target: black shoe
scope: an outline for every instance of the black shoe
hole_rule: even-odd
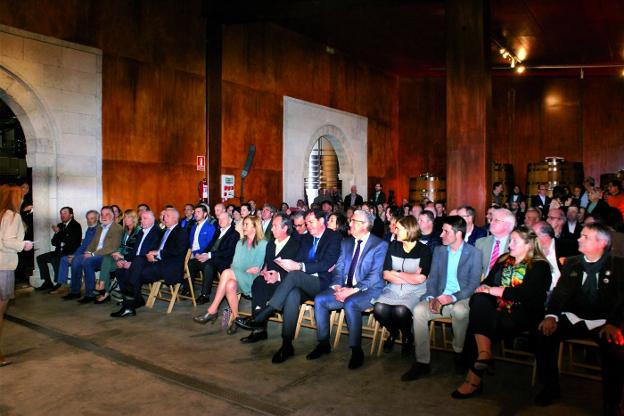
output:
[[[56,291],[62,287],[62,284],[58,283],[57,283],[51,287],[48,291],[48,292],[46,293],[51,294]]]
[[[363,350],[359,347],[352,347],[352,353],[348,366],[349,369],[356,369],[362,366],[364,361],[364,355]]]
[[[256,314],[254,318],[250,323],[254,328],[258,328],[264,326],[265,323],[276,311],[272,306],[268,305],[265,307]]]
[[[136,315],[136,311],[132,308],[122,307],[119,311],[111,313],[110,316],[116,318],[121,318],[130,316],[134,316]]]
[[[85,296],[78,300],[79,305],[80,304],[85,304],[94,303],[96,299],[96,297],[92,296]]]
[[[560,397],[560,393],[559,389],[543,388],[536,396],[534,399],[534,404],[541,406],[547,406],[551,404]]]
[[[401,376],[401,380],[406,382],[416,380],[421,377],[430,373],[430,365],[423,363],[415,362],[409,370]]]
[[[111,299],[111,298],[110,294],[106,293],[104,298],[98,300],[97,298],[94,302],[94,304],[99,304],[110,303]]]
[[[214,314],[208,313],[207,311],[207,313],[193,317],[193,321],[200,324],[206,324],[210,321],[213,325],[215,323],[218,317],[218,312]]]
[[[36,288],[35,287],[35,291],[40,291],[49,290],[53,288],[54,287],[50,281],[44,281],[44,283],[40,286]]]
[[[465,383],[469,384],[476,389],[469,393],[462,393],[457,390],[456,390],[451,393],[451,397],[455,399],[461,399],[459,400],[467,399],[471,398],[477,395],[482,393],[483,389],[483,384],[482,380],[479,384],[476,384],[472,383],[467,380],[466,379]]]
[[[389,353],[393,350],[395,342],[397,335],[395,334],[390,334],[383,344],[383,352],[385,353]]]
[[[306,357],[307,360],[314,360],[319,358],[323,355],[325,354],[329,354],[331,351],[331,347],[329,343],[327,342],[321,342],[317,344],[317,345]]]
[[[254,319],[251,317],[242,317],[238,316],[240,317],[235,318],[234,323],[239,327],[246,330],[253,331],[255,328],[251,326],[251,321]]]
[[[290,357],[294,356],[294,349],[292,345],[282,345],[282,346],[274,355],[272,359],[272,363],[277,364],[282,363],[288,359]]]
[[[80,298],[82,296],[78,293],[71,293],[71,292],[66,295],[61,297],[64,300],[72,300]]]
[[[267,332],[263,330],[264,331],[255,331],[253,332],[248,336],[240,339],[241,343],[249,344],[251,343],[255,343],[260,341],[265,340],[269,337],[268,336]]]
[[[209,297],[206,296],[202,294],[196,300],[196,304],[201,305],[205,304],[209,302]]]

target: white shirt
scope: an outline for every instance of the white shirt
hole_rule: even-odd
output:
[[[558,265],[558,259],[556,258],[555,247],[555,239],[553,238],[550,245],[548,249],[548,253],[546,257],[551,267],[552,282],[550,289],[552,291],[556,285],[561,275]]]
[[[290,236],[287,236],[284,240],[280,241],[276,239],[274,242],[276,247],[275,254],[276,256],[280,253],[283,248],[288,242],[290,238]]]
[[[153,225],[147,229],[143,229],[143,235],[139,245],[136,251],[136,255],[139,255],[142,245],[145,239],[153,227]]]
[[[106,225],[102,224],[102,230],[101,234],[100,239],[96,248],[96,251],[102,249],[103,247],[105,238],[112,224]]]
[[[197,226],[195,230],[192,247],[191,249],[192,251],[196,251],[200,249],[200,245],[198,240],[200,232],[202,228],[207,221],[203,220],[201,223],[197,223]]]
[[[267,229],[271,221],[271,218],[267,219],[269,220],[261,220],[262,227],[264,232],[266,233],[267,231]]]
[[[573,234],[575,230],[577,223],[578,222],[572,222],[574,223],[568,222],[567,221],[568,231],[572,234]]]

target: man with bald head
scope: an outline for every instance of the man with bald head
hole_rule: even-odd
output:
[[[141,291],[142,283],[149,283],[164,279],[166,284],[170,285],[182,283],[184,274],[184,262],[189,245],[188,232],[178,225],[179,213],[175,208],[168,208],[164,210],[163,221],[165,227],[158,248],[149,252],[143,257],[135,259],[129,269],[129,284],[131,288],[132,294],[124,297],[122,308],[118,312],[111,313],[111,317],[124,317],[137,315],[135,309],[145,304]]]
[[[357,206],[361,206],[363,204],[363,200],[362,196],[357,193],[357,188],[354,184],[351,187],[351,193],[347,195],[344,199],[344,207],[345,209],[349,207]]]

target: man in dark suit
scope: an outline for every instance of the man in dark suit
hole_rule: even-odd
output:
[[[144,305],[144,300],[141,294],[141,287],[143,283],[149,283],[164,279],[165,284],[171,285],[183,282],[184,268],[184,262],[189,245],[188,234],[178,223],[180,213],[174,208],[166,208],[163,220],[165,227],[158,249],[150,251],[146,255],[135,259],[129,269],[129,283],[132,288],[132,295],[125,298],[122,307],[119,311],[111,313],[111,317],[123,317],[136,315],[135,309]]]
[[[351,187],[351,193],[347,195],[344,199],[344,201],[343,205],[344,209],[355,206],[360,206],[363,204],[363,200],[362,196],[357,193],[357,188],[354,184]]]
[[[300,241],[301,245],[296,259],[276,259],[276,264],[289,273],[284,280],[278,287],[266,306],[250,322],[250,326],[257,328],[262,328],[267,320],[277,311],[282,310],[284,321],[282,328],[282,346],[273,356],[272,363],[281,363],[290,357],[294,355],[293,341],[300,304],[304,301],[313,298],[320,292],[328,288],[333,277],[331,272],[337,261],[340,254],[341,235],[325,227],[324,214],[321,210],[309,212],[306,217],[306,224],[309,234],[303,236]]]
[[[58,277],[59,267],[61,257],[71,255],[77,250],[81,243],[82,233],[81,225],[73,218],[73,209],[70,207],[63,207],[60,211],[60,216],[61,222],[51,227],[54,232],[51,243],[54,247],[54,251],[41,254],[36,259],[40,272],[41,279],[43,280],[43,284],[34,290],[38,291],[59,289]],[[53,285],[50,275],[48,264],[52,264],[55,276],[56,283]]]
[[[218,220],[219,230],[215,234],[212,241],[204,251],[193,256],[189,261],[188,265],[190,276],[194,279],[201,270],[203,273],[202,290],[196,301],[199,304],[203,304],[208,303],[213,282],[217,274],[230,267],[235,252],[236,246],[240,239],[240,235],[232,224],[232,219],[230,214],[226,211],[220,211],[217,218]]]
[[[609,252],[611,240],[610,229],[602,224],[591,224],[583,227],[579,241],[579,250],[583,255],[568,258],[563,267],[562,274],[550,300],[545,317],[538,327],[536,354],[538,380],[544,387],[536,397],[536,404],[547,405],[560,396],[557,362],[558,350],[561,340],[573,338],[591,338],[599,344],[602,368],[604,415],[620,415],[624,383],[624,337],[622,333],[622,326],[624,322],[624,260],[612,256]]]
[[[295,259],[300,249],[300,240],[291,236],[292,232],[292,223],[289,217],[285,213],[279,212],[273,217],[272,226],[272,232],[274,239],[268,242],[266,250],[264,264],[260,276],[253,281],[252,288],[252,317],[268,304],[267,303],[281,283],[287,278],[288,272],[276,263],[274,259]],[[250,335],[241,339],[242,343],[253,343],[258,341],[267,339],[266,321],[265,326],[253,331]],[[235,321],[237,325],[245,329],[253,329],[248,324],[249,318],[239,318]]]
[[[155,217],[153,212],[145,210],[140,213],[140,219],[141,231],[138,235],[136,249],[125,255],[124,258],[116,262],[116,278],[122,292],[132,293],[132,288],[129,284],[129,270],[134,260],[140,258],[144,258],[150,252],[158,249],[162,234],[161,229],[155,225]]]
[[[578,241],[571,236],[566,236],[563,230],[564,230],[566,222],[566,218],[565,214],[561,208],[552,208],[548,211],[547,218],[547,222],[552,226],[555,236],[555,243],[557,247],[556,251],[559,257],[570,257],[578,254]]]
[[[555,233],[553,227],[547,222],[543,221],[539,221],[530,228],[534,231],[538,238],[542,250],[551,267],[551,286],[549,290],[552,291],[556,285],[561,275],[561,266],[562,262],[565,258],[557,251],[558,249],[555,238]]]
[[[276,210],[271,204],[265,203],[261,212],[260,213],[260,218],[265,240],[270,241],[274,238],[272,232],[272,220]]]
[[[370,233],[374,222],[374,216],[362,210],[356,210],[350,222],[350,229],[352,237],[344,240],[341,244],[341,252],[340,257],[333,272],[333,280],[330,288],[318,294],[315,298],[315,319],[317,323],[317,334],[318,344],[314,350],[307,355],[307,359],[316,359],[330,352],[330,339],[329,321],[330,311],[344,308],[349,334],[349,343],[352,353],[348,368],[353,369],[359,368],[363,364],[364,356],[361,346],[362,312],[371,307],[371,302],[379,296],[384,286],[384,281],[382,275],[385,256],[389,244]]]
[[[578,216],[579,210],[577,206],[572,205],[567,207],[566,214],[566,221],[564,225],[563,224],[562,236],[567,239],[578,240],[582,227],[578,220]]]
[[[542,213],[543,219],[547,214],[551,199],[547,194],[548,191],[546,183],[538,183],[538,195],[532,196],[531,199],[531,207],[539,208]]]
[[[429,321],[441,317],[450,317],[452,321],[453,335],[453,349],[456,354],[457,363],[463,350],[464,342],[468,326],[469,308],[469,299],[481,282],[481,254],[478,249],[464,242],[464,235],[466,228],[466,223],[461,216],[449,216],[444,218],[441,236],[443,245],[437,246],[434,250],[431,269],[426,282],[427,291],[421,297],[421,302],[416,305],[413,312],[414,335],[416,356],[412,367],[400,378],[404,381],[412,381],[430,372],[430,352]]]
[[[372,200],[375,205],[382,204],[386,202],[386,197],[383,191],[381,190],[383,189],[381,183],[376,183],[374,190],[375,188],[372,198]]]

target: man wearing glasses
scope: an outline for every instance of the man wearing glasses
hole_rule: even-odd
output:
[[[509,241],[509,237],[516,224],[516,219],[514,214],[506,209],[503,208],[494,210],[492,217],[492,221],[490,224],[490,235],[477,240],[475,247],[481,251],[482,257],[482,277],[486,277],[492,267],[500,256],[508,251]]]
[[[531,207],[539,208],[544,217],[548,210],[551,201],[551,198],[547,194],[548,189],[545,183],[540,183],[538,186],[538,195],[533,196],[531,199]]]

